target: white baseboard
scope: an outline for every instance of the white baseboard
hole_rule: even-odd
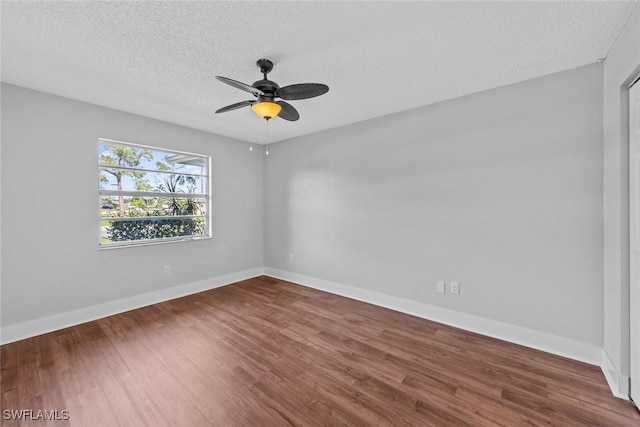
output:
[[[11,325],[2,326],[0,336],[0,343],[5,344],[91,321],[128,311],[161,302],[224,286],[236,282],[263,275],[265,269],[261,267],[251,269],[206,279],[145,294],[139,295],[58,314]]]
[[[622,399],[629,400],[629,377],[622,375],[616,368],[605,348],[602,351],[602,361],[601,368],[603,373],[614,396]]]
[[[587,363],[595,365],[601,365],[602,349],[599,347],[563,337],[480,317],[458,312],[435,306],[409,300],[355,287],[273,268],[265,267],[265,275],[335,294],[387,308],[481,334]]]

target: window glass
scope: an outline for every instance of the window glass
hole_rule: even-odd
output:
[[[171,242],[210,237],[209,222],[209,173],[210,157],[108,140],[100,139],[98,149],[99,162],[98,171],[98,183],[100,218],[100,247],[118,247],[152,243]]]

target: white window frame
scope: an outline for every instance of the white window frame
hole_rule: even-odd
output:
[[[104,166],[98,161],[97,169],[98,175],[97,179],[98,189],[98,244],[100,250],[107,250],[119,248],[164,244],[208,239],[212,238],[211,227],[211,156],[160,147],[139,144],[103,138],[98,138],[97,149],[103,143],[115,144],[138,149],[144,149],[182,156],[206,159],[206,174],[198,174],[130,167],[115,166],[109,166],[109,168],[157,173],[177,174],[187,176],[196,176],[206,179],[206,193],[173,193],[149,191],[124,191],[100,189],[100,173]],[[167,197],[184,198],[185,194],[195,198],[205,199],[205,215],[180,215],[128,217],[121,219],[115,219],[109,218],[110,221],[117,220],[124,221],[147,220],[156,218],[171,219],[193,218],[200,217],[204,218],[205,222],[204,234],[184,236],[167,237],[152,239],[145,239],[102,243],[102,229],[101,224],[105,219],[102,215],[102,198],[106,196],[142,197]]]

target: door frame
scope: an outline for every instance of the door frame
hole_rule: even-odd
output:
[[[640,407],[640,272],[640,259],[636,255],[640,241],[640,222],[638,218],[640,214],[640,132],[631,126],[638,120],[635,126],[640,128],[640,121],[637,117],[634,121],[631,116],[636,110],[636,105],[632,106],[632,102],[640,103],[640,75],[638,75],[628,87],[628,98],[629,160],[629,245],[629,355],[630,359],[629,386],[629,398],[636,406]]]

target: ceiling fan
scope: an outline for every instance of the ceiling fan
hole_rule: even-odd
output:
[[[250,85],[224,77],[216,76],[218,80],[229,85],[253,94],[257,100],[252,100],[242,101],[219,109],[214,113],[222,113],[249,106],[262,118],[268,120],[276,116],[288,121],[295,121],[299,119],[299,114],[295,108],[290,104],[284,101],[276,101],[276,97],[285,100],[296,100],[312,98],[327,93],[329,89],[327,85],[315,83],[306,83],[289,85],[281,88],[278,84],[273,81],[267,79],[267,75],[273,68],[273,62],[267,59],[260,59],[256,62],[260,70],[263,75],[263,79],[257,81]]]

